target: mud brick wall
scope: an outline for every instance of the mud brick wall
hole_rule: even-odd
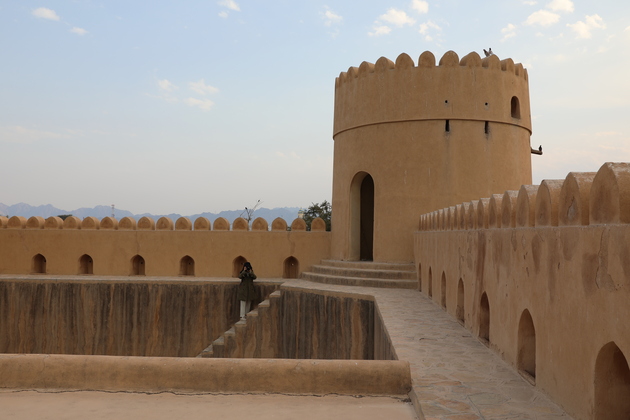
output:
[[[362,299],[325,293],[316,293],[294,290],[282,290],[281,320],[281,358],[316,359],[361,359],[370,360],[374,358],[374,302]]]
[[[67,280],[42,279],[38,280],[0,280],[0,353],[41,353],[64,354],[169,357],[194,357],[239,318],[239,305],[236,294],[238,281],[157,281]],[[257,283],[263,299],[279,287],[279,283]]]
[[[305,289],[283,285],[281,289],[275,292],[244,320],[239,321],[222,336],[213,343],[212,350],[202,353],[200,357],[253,358],[316,359],[352,359],[357,360],[394,359],[391,344],[371,296],[332,293],[328,291]],[[375,332],[378,332],[379,343],[375,344]]]

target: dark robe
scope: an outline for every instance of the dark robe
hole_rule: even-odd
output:
[[[242,271],[239,275],[241,282],[238,287],[238,299],[241,301],[252,301],[258,299],[258,294],[256,289],[254,286],[253,281],[257,278],[253,271]]]

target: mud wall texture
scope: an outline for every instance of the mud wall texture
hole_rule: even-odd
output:
[[[230,231],[147,229],[122,229],[102,226],[114,226],[111,218],[108,223],[91,220],[90,228],[79,226],[62,227],[58,224],[46,228],[51,218],[45,220],[33,217],[28,220],[15,216],[9,219],[0,216],[0,274],[24,274],[43,273],[57,275],[112,275],[123,276],[136,275],[159,276],[226,277],[236,276],[240,261],[250,260],[258,277],[273,278],[297,278],[302,271],[308,271],[311,266],[330,256],[330,231],[289,231],[285,230],[273,231],[236,230]]]
[[[339,295],[330,293],[313,293],[306,290],[282,290],[282,304],[280,313],[282,358],[315,359],[361,359],[368,360],[373,359],[374,339],[374,301],[355,297]]]
[[[627,361],[630,347],[630,239],[630,164],[604,164],[598,173],[570,173],[565,180],[546,180],[539,186],[524,186],[517,190],[423,215],[420,221],[421,231],[415,234],[415,257],[418,268],[420,289],[497,351],[529,380],[546,392],[577,419],[630,419],[630,372]]]
[[[205,348],[239,318],[239,304],[236,293],[238,281],[140,281],[126,282],[94,279],[68,280],[41,279],[37,280],[0,280],[0,353],[35,353],[167,357],[194,357]],[[257,283],[261,298],[266,297],[279,287],[280,283]]]
[[[248,314],[246,320],[241,321],[213,343],[212,354],[202,354],[201,357],[211,357],[246,358],[253,357],[295,359],[317,359],[394,360],[391,344],[384,328],[372,297],[360,295],[348,295],[282,286],[281,290],[275,292],[254,311]]]

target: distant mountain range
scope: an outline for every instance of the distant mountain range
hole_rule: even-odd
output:
[[[91,208],[81,208],[69,211],[57,208],[51,205],[33,206],[23,203],[12,205],[7,205],[0,203],[0,215],[9,216],[22,216],[28,218],[34,216],[39,216],[46,218],[53,216],[66,215],[72,215],[82,219],[90,216],[101,219],[112,214],[111,206],[102,205]],[[271,209],[263,208],[256,209],[252,218],[262,217],[270,223],[277,217],[282,217],[289,225],[298,215],[299,207],[283,207]],[[187,216],[193,223],[199,217],[205,217],[212,222],[219,217],[224,217],[231,223],[237,218],[243,214],[245,210],[229,210],[214,214],[209,212]],[[119,209],[115,209],[115,218],[119,220],[124,217],[131,217],[137,220],[145,216],[153,218],[156,222],[160,217],[166,216],[175,221],[183,215],[177,214],[165,214],[167,215],[146,213],[140,214],[134,214],[128,211]]]

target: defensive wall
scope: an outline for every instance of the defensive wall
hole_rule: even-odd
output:
[[[630,411],[630,374],[626,357],[630,354],[630,249],[630,163],[606,163],[595,173],[569,173],[564,180],[545,180],[539,185],[523,185],[520,189],[453,206],[422,215],[415,237],[415,258],[418,269],[420,290],[430,297],[520,371],[524,377],[546,392],[571,415],[580,419],[600,419],[625,418]]]
[[[270,227],[264,219],[256,219],[251,226],[240,217],[231,225],[224,219],[217,219],[212,226],[202,217],[193,224],[187,219],[129,219],[61,218],[22,217],[0,218],[0,345],[3,388],[79,389],[216,392],[255,392],[368,394],[405,395],[411,388],[409,363],[397,361],[372,297],[293,289],[279,290],[285,278],[297,278],[302,271],[330,256],[330,236],[322,219],[315,219],[309,232],[302,218],[294,220],[289,227],[283,219],[274,220]],[[245,320],[239,321],[236,276],[245,260],[251,261],[260,280],[255,283],[261,297]],[[221,338],[226,344],[221,355],[217,349],[211,360],[206,349]],[[255,357],[257,362],[232,358]],[[230,355],[232,359],[216,359]]]
[[[309,232],[303,219],[295,219],[289,227],[281,217],[274,220],[269,228],[268,222],[261,218],[254,219],[251,226],[242,218],[236,219],[231,226],[225,218],[215,219],[213,226],[206,218],[198,218],[193,225],[189,219],[182,217],[175,222],[163,216],[156,222],[147,216],[137,220],[126,217],[119,221],[109,216],[99,220],[91,216],[81,220],[73,216],[62,220],[58,217],[12,217],[0,217],[0,274],[30,274],[123,276],[136,275],[161,276],[236,277],[244,261],[250,261],[257,275],[262,278],[298,278],[299,274],[330,255],[331,233],[325,231],[325,223],[317,217],[313,222]]]
[[[475,51],[460,59],[454,51],[446,52],[437,63],[434,55],[426,50],[416,62],[404,52],[394,62],[382,56],[375,64],[364,62],[341,73],[335,82],[333,191],[332,197],[333,215],[332,259],[341,260],[371,260],[385,262],[413,262],[413,233],[417,228],[417,215],[531,183],[531,125],[528,74],[521,64],[515,64],[511,58],[501,60],[495,55],[481,59]]]

